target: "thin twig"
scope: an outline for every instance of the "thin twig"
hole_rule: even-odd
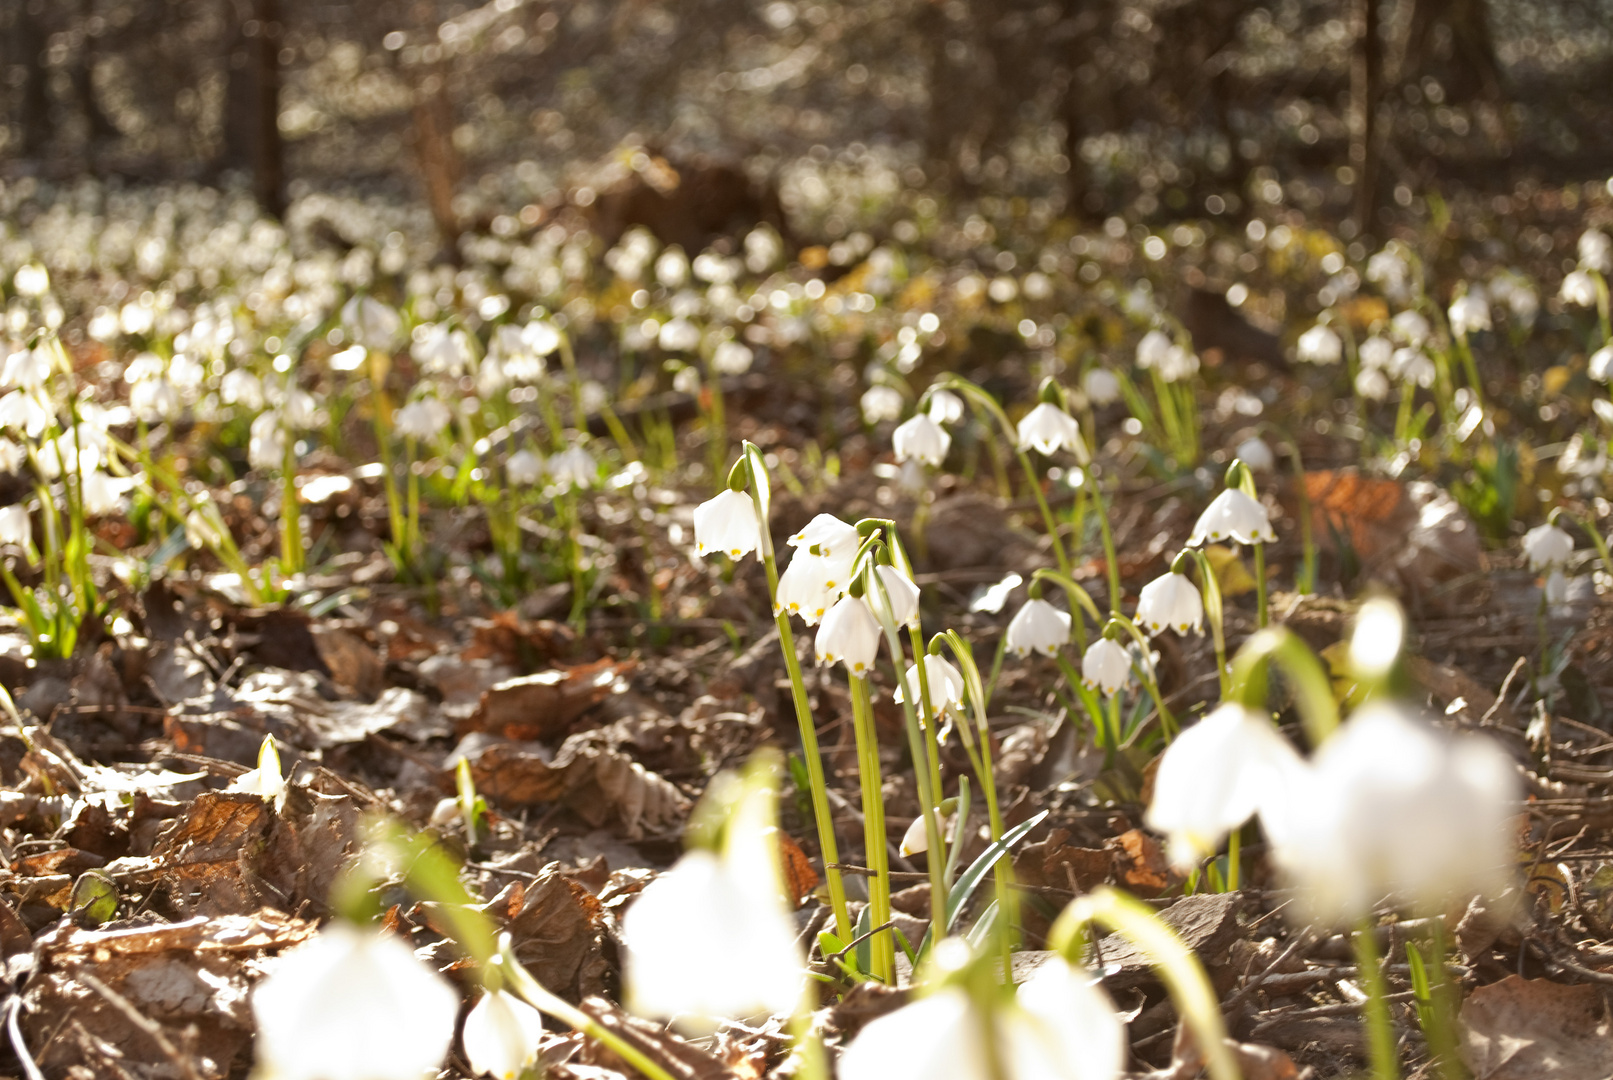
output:
[[[18,1024],[18,1018],[22,1005],[22,998],[20,994],[13,993],[7,1005],[6,1025],[13,1050],[19,1061],[28,1080],[45,1080],[44,1075],[30,1054]]]
[[[203,1080],[194,1065],[168,1038],[160,1025],[139,1011],[137,1007],[123,996],[87,972],[78,972],[75,978],[102,997],[136,1027],[149,1036],[188,1080]]]
[[[859,944],[880,932],[896,926],[893,920],[873,928],[856,937],[842,949],[830,955],[825,959],[839,960]]]

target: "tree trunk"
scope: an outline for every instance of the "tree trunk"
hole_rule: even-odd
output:
[[[286,209],[283,142],[278,125],[280,86],[279,56],[284,30],[280,17],[280,0],[223,0],[231,37],[226,53],[227,70],[223,114],[223,138],[217,168],[250,170],[256,200],[265,212],[279,218]]]
[[[94,172],[96,153],[99,147],[116,137],[118,132],[99,104],[94,87],[94,70],[99,34],[91,30],[95,20],[95,0],[80,0],[79,18],[82,40],[72,71],[72,80],[77,103],[85,122],[88,142],[87,155],[90,170]]]
[[[23,71],[22,84],[19,91],[20,107],[21,148],[24,156],[34,157],[43,155],[51,140],[50,105],[44,59],[47,32],[43,22],[45,7],[42,0],[23,0],[16,15],[15,45]]]
[[[462,174],[462,163],[452,139],[454,126],[452,105],[447,94],[445,73],[441,61],[428,65],[429,73],[417,83],[414,90],[413,119],[416,152],[421,168],[429,205],[438,231],[444,257],[458,261],[458,242],[463,227],[453,203]]]
[[[1350,164],[1355,173],[1354,202],[1354,220],[1362,234],[1370,231],[1376,206],[1379,159],[1376,118],[1382,80],[1383,55],[1378,0],[1352,0],[1355,38],[1351,67]]]

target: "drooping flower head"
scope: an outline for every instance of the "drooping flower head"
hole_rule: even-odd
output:
[[[1007,627],[1005,649],[1014,656],[1024,658],[1034,651],[1049,657],[1055,656],[1060,648],[1069,643],[1071,634],[1072,616],[1038,596],[1032,596],[1017,612]]]
[[[697,554],[705,555],[721,551],[736,560],[760,547],[760,534],[755,504],[749,493],[741,490],[726,489],[694,510],[694,528]]]
[[[940,467],[950,447],[951,436],[940,423],[925,413],[917,413],[896,428],[892,436],[893,451],[899,463],[914,459],[933,467]]]
[[[492,1076],[499,1080],[514,1080],[535,1061],[544,1029],[541,1014],[529,1004],[504,990],[495,990],[483,995],[466,1017],[461,1035],[467,1061],[475,1074]]]
[[[1112,638],[1105,636],[1098,639],[1088,646],[1082,661],[1082,683],[1088,690],[1100,690],[1106,695],[1114,695],[1128,682],[1131,670],[1131,655],[1125,647]]]
[[[1562,566],[1573,552],[1574,538],[1556,524],[1554,514],[1553,519],[1528,531],[1523,538],[1523,549],[1532,571],[1539,571]]]
[[[1180,635],[1190,632],[1201,633],[1204,612],[1202,596],[1186,575],[1173,566],[1172,570],[1144,586],[1140,592],[1135,621],[1150,634],[1157,634],[1168,628],[1175,629]]]

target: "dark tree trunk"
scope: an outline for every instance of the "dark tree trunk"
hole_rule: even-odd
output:
[[[79,14],[82,41],[72,71],[72,80],[77,103],[85,122],[88,142],[87,154],[92,172],[97,149],[117,136],[118,132],[99,103],[94,86],[94,70],[99,36],[95,0],[81,0]]]
[[[445,65],[439,61],[426,66],[426,74],[415,84],[413,111],[414,141],[430,208],[439,234],[442,257],[458,261],[458,239],[464,227],[454,206],[456,192],[463,173],[462,163],[452,139],[454,124],[453,108],[447,92]]]
[[[1376,206],[1379,153],[1376,115],[1382,82],[1383,56],[1378,0],[1352,0],[1355,38],[1351,66],[1350,164],[1355,173],[1354,202],[1354,218],[1361,233],[1370,232]]]
[[[286,208],[283,141],[278,126],[280,87],[279,54],[284,33],[279,0],[223,0],[232,38],[226,53],[228,66],[225,92],[223,145],[216,165],[222,169],[250,169],[255,199],[266,213],[280,217]]]
[[[43,23],[45,8],[44,0],[22,0],[16,19],[16,47],[23,74],[19,93],[20,105],[18,118],[21,130],[21,148],[25,156],[35,157],[43,155],[49,145],[51,136],[50,107],[45,66],[45,47],[47,32]]]

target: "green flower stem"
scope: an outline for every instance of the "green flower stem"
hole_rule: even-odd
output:
[[[1231,892],[1239,891],[1240,883],[1241,851],[1241,827],[1232,830],[1229,836],[1227,852],[1227,861],[1226,891]]]
[[[1444,1080],[1466,1080],[1467,1074],[1460,1061],[1455,1023],[1461,999],[1459,987],[1452,980],[1448,962],[1449,949],[1444,919],[1431,920],[1430,951],[1433,963],[1429,1028],[1426,1032],[1431,1052],[1436,1056],[1440,1073]]]
[[[1399,1073],[1396,1041],[1386,998],[1387,992],[1373,926],[1365,919],[1352,938],[1362,986],[1368,997],[1362,1007],[1363,1022],[1366,1031],[1373,1080],[1398,1080]]]
[[[1484,398],[1481,384],[1474,357],[1467,337],[1464,333],[1453,335],[1455,349],[1462,364],[1474,396],[1474,400],[1480,408],[1484,408]]]
[[[761,451],[747,441],[744,452],[750,481],[749,485],[756,507],[761,555],[768,584],[768,603],[776,609],[774,615],[782,652],[790,682],[809,785],[809,792],[825,870],[825,880],[835,921],[835,934],[844,942],[853,937],[841,871],[835,868],[840,862],[821,754],[815,728],[815,723],[796,651],[788,612],[777,607],[778,571],[769,525],[770,485]]]
[[[935,799],[939,800],[944,797],[944,787],[941,772],[939,731],[942,718],[939,711],[935,706],[935,700],[929,680],[927,666],[922,660],[925,655],[925,645],[921,629],[911,623],[908,627],[910,644],[915,658],[916,679],[919,685],[919,715],[924,736],[925,764],[929,772],[931,790]]]
[[[1267,665],[1275,660],[1290,678],[1307,736],[1313,747],[1321,746],[1339,725],[1339,711],[1329,675],[1321,662],[1299,637],[1285,627],[1270,627],[1258,631],[1246,641],[1233,659],[1230,685],[1226,696],[1254,709],[1265,709]]]
[[[1413,412],[1416,390],[1416,384],[1409,380],[1402,380],[1401,385],[1394,432],[1394,442],[1397,447],[1403,447],[1407,443]]]
[[[414,436],[408,434],[405,438],[405,465],[407,470],[405,524],[405,547],[403,553],[412,574],[418,578],[423,576],[421,572],[421,542],[419,526],[420,504],[420,478],[416,460],[417,442]]]
[[[575,428],[579,433],[586,432],[588,428],[587,417],[582,397],[582,384],[568,330],[561,329],[559,333],[559,350],[564,368],[567,374],[571,393]]]
[[[1148,659],[1152,651],[1150,641],[1133,620],[1116,612],[1110,617],[1125,629],[1139,648],[1141,655],[1133,668],[1158,711],[1168,743],[1179,731],[1179,726],[1164,700]]]
[[[1296,591],[1301,595],[1313,594],[1317,577],[1317,550],[1315,542],[1310,501],[1306,483],[1306,473],[1297,441],[1287,437],[1284,441],[1293,466],[1302,548],[1302,570],[1296,582]]]
[[[869,879],[870,926],[883,927],[891,917],[887,834],[884,814],[881,772],[877,738],[871,710],[868,682],[865,677],[852,675],[850,679],[854,733],[856,742],[865,829],[865,857],[872,875]],[[894,984],[895,979],[893,934],[887,932],[875,933],[870,943],[870,974],[888,984]]]
[[[1102,496],[1098,480],[1089,471],[1088,476],[1097,513],[1100,529],[1100,537],[1104,551],[1110,597],[1110,612],[1119,615],[1122,598],[1122,590],[1118,560],[1108,519],[1107,506]]]
[[[1080,964],[1084,958],[1087,925],[1095,923],[1121,934],[1147,956],[1158,971],[1183,1022],[1192,1028],[1212,1080],[1238,1080],[1239,1070],[1227,1044],[1227,1033],[1215,992],[1199,960],[1170,927],[1142,902],[1111,886],[1103,886],[1069,904],[1049,932],[1049,946],[1071,963]]]
[[[1066,592],[1072,614],[1084,612],[1091,617],[1100,631],[1107,620],[1085,589],[1066,574],[1042,568],[1035,571],[1032,576],[1032,582],[1047,580],[1058,586]]]
[[[1071,532],[1078,555],[1084,550],[1085,522],[1089,497],[1089,484],[1083,483],[1077,491],[1071,517]],[[1072,635],[1077,649],[1084,652],[1087,645],[1086,628],[1083,620],[1076,618],[1072,626]]]
[[[1264,543],[1257,540],[1253,545],[1254,566],[1257,596],[1257,626],[1263,628],[1268,625],[1269,619],[1266,572],[1264,550]]]
[[[659,1064],[622,1037],[602,1024],[590,1014],[551,993],[525,970],[509,949],[501,955],[501,973],[519,995],[538,1010],[601,1042],[629,1065],[650,1080],[673,1080],[673,1076]]]
[[[1093,729],[1094,736],[1099,746],[1111,752],[1119,747],[1108,741],[1107,724],[1104,718],[1102,705],[1097,700],[1096,696],[1084,686],[1080,672],[1061,654],[1055,655],[1055,660],[1066,680],[1081,702]]]
[[[1591,519],[1577,515],[1570,515],[1571,519],[1587,534],[1596,550],[1604,571],[1613,577],[1613,555],[1606,540],[1598,530]]]
[[[727,428],[725,416],[725,403],[719,379],[708,364],[706,370],[706,380],[702,389],[709,392],[709,407],[704,410],[708,445],[708,454],[716,485],[715,490],[720,492],[726,484],[726,474],[721,467],[727,459]],[[704,399],[707,395],[697,394],[697,399]]]
[[[1210,627],[1216,660],[1220,696],[1224,699],[1229,695],[1230,681],[1227,661],[1224,622],[1224,608],[1218,579],[1206,554],[1201,549],[1191,549],[1199,570],[1200,588],[1204,601],[1206,617]]]
[[[1604,342],[1613,341],[1613,318],[1610,318],[1610,293],[1609,285],[1603,274],[1599,271],[1591,270],[1590,274],[1594,282],[1597,296],[1597,308],[1601,333]]]
[[[300,574],[304,565],[304,547],[300,518],[300,501],[296,485],[297,461],[294,433],[287,429],[284,433],[285,444],[284,459],[282,470],[281,541],[280,563],[282,571],[288,575]]]

